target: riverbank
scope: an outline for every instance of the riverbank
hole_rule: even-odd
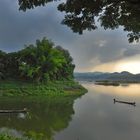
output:
[[[9,121],[9,115],[5,115],[5,116],[1,118],[0,122],[1,126],[4,126],[7,128],[15,128],[16,131],[17,129],[17,134],[22,132],[22,136],[20,137],[19,138],[16,134],[14,136],[10,134],[11,130],[12,129],[7,129],[2,133],[0,135],[0,140],[21,140],[36,139],[38,140],[47,139],[53,136],[53,132],[59,130],[66,128],[68,126],[68,122],[71,121],[71,117],[74,112],[73,108],[74,100],[84,94],[84,93],[88,91],[78,83],[74,81],[58,81],[46,83],[36,84],[38,83],[27,83],[19,81],[3,81],[5,82],[0,82],[0,95],[1,97],[0,102],[1,110],[10,110],[17,109],[17,110],[21,109],[26,108],[28,112],[25,116],[24,120],[21,121],[19,114],[14,114]],[[45,123],[48,121],[49,119],[49,123]],[[30,133],[30,130],[32,130],[32,133]],[[6,125],[5,125],[5,121],[6,121]],[[38,126],[40,126],[39,128],[38,130]]]
[[[6,96],[59,96],[76,95],[81,95],[87,92],[88,91],[77,82],[70,80],[72,81],[57,81],[45,83],[33,83],[18,81],[10,80],[12,81],[0,81],[0,95],[1,97]]]

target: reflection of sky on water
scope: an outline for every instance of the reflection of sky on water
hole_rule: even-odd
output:
[[[109,86],[102,86],[91,84],[84,84],[84,85],[89,91],[86,95],[76,101],[74,105],[75,110],[76,114],[73,116],[73,120],[70,124],[69,127],[60,133],[56,135],[56,140],[66,140],[64,139],[70,140],[74,139],[85,140],[118,140],[118,139],[123,140],[130,140],[134,139],[135,140],[139,140],[140,134],[139,132],[140,128],[140,123],[139,119],[140,113],[140,96],[138,92],[140,88],[140,86],[136,84],[125,87],[121,86],[117,87]],[[135,100],[137,105],[136,107],[129,105],[116,103],[116,104],[113,103],[113,99],[114,97],[119,99],[126,100]],[[132,98],[132,94],[134,94],[133,96]]]
[[[101,86],[95,85],[93,83],[93,85],[89,87],[88,85],[88,88],[92,90],[94,87],[94,91],[98,93],[110,95],[115,96],[117,96],[115,97],[119,96],[127,98],[129,97],[132,98],[134,97],[135,100],[135,97],[140,97],[140,84],[123,84],[119,86],[107,86],[99,85]]]
[[[8,127],[4,127],[0,128],[0,134],[7,134],[11,136],[13,136],[17,138],[23,138],[23,133],[19,131],[15,130],[17,129],[6,128]]]
[[[27,116],[27,114],[21,113],[19,113],[17,117],[21,119],[25,119]]]

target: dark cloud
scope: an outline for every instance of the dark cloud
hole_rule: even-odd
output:
[[[51,39],[57,42],[57,40],[61,40],[62,36],[66,40],[64,33],[67,31],[61,27],[61,23],[60,25],[62,15],[59,15],[61,14],[57,12],[57,3],[52,4],[48,4],[48,7],[39,7],[35,9],[26,12],[18,11],[18,6],[16,3],[11,9],[11,2],[7,0],[3,2],[1,0],[0,3],[0,8],[1,10],[0,15],[1,19],[0,28],[0,37],[1,39],[0,44],[0,48],[7,51],[14,51],[23,47],[23,45],[28,43],[32,43],[37,39],[46,36],[50,39]]]
[[[133,47],[131,48],[130,48],[124,51],[124,56],[129,56],[127,57],[132,56],[139,54],[140,54],[140,47]]]
[[[57,6],[59,2],[48,3],[46,7],[38,7],[31,10],[27,10],[27,12],[19,11],[18,6],[17,0],[12,1],[10,0],[0,1],[0,15],[1,19],[0,26],[0,49],[9,52],[18,50],[24,47],[24,44],[34,43],[36,39],[40,39],[45,36],[53,41],[56,45],[60,45],[64,47],[69,50],[76,64],[76,71],[83,71],[81,70],[87,71],[99,64],[106,63],[114,61],[138,54],[140,54],[140,49],[138,49],[137,45],[133,44],[133,46],[129,44],[126,37],[127,33],[124,32],[122,28],[120,28],[117,30],[106,30],[105,32],[103,28],[99,27],[99,29],[91,32],[85,31],[83,35],[79,35],[75,33],[73,33],[70,29],[65,26],[60,24],[64,16],[64,14],[57,11]]]

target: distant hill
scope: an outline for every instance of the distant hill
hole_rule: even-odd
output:
[[[128,82],[140,82],[140,74],[133,74],[129,72],[125,71],[121,72],[107,73],[99,72],[95,72],[79,73],[75,73],[74,75],[76,80],[83,81],[100,81],[104,80],[113,81]]]

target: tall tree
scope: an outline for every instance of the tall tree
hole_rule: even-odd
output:
[[[55,47],[54,43],[49,40],[45,38],[41,39],[43,40],[37,40],[35,45],[30,45],[26,46],[26,48],[20,51],[6,54],[2,52],[0,52],[0,58],[1,70],[3,67],[3,71],[5,71],[5,73],[6,77],[11,78],[17,78],[23,80],[28,80],[40,82],[42,81],[55,80],[60,80],[73,78],[73,74],[74,66],[72,60],[72,58],[67,50],[65,50],[61,47]],[[3,74],[1,71],[1,75]]]

